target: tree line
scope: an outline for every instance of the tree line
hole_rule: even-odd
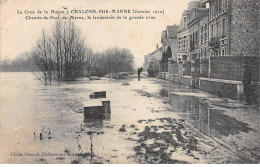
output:
[[[93,53],[92,49],[88,45],[85,38],[82,34],[81,30],[78,28],[73,20],[57,20],[54,24],[50,31],[43,29],[41,33],[40,37],[36,42],[36,44],[23,61],[27,63],[28,71],[34,71],[34,73],[37,77],[42,79],[45,83],[50,82],[54,80],[59,81],[69,81],[77,79],[81,77],[88,77],[92,75],[103,76],[109,73],[124,72],[132,72],[134,64],[133,55],[129,49],[114,48],[108,49],[100,53]]]

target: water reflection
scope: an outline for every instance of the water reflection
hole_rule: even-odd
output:
[[[191,125],[202,133],[207,135],[212,136],[219,138],[230,135],[239,134],[240,132],[244,132],[248,133],[252,129],[248,127],[248,124],[242,122],[223,114],[224,109],[215,108],[206,103],[204,98],[199,97],[191,94],[179,93],[169,93],[169,100],[173,107],[175,111],[182,112],[186,117],[186,121],[191,124]]]

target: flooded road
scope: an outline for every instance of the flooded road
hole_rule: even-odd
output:
[[[217,98],[207,93],[196,90],[192,90],[184,86],[152,78],[130,78],[126,80],[114,80],[104,79],[90,81],[86,78],[74,82],[56,83],[45,86],[30,73],[0,73],[1,77],[0,87],[1,135],[0,141],[1,153],[0,163],[122,163],[253,163],[259,163],[260,147],[259,140],[259,112],[252,108],[244,108],[239,103]],[[111,103],[111,114],[109,118],[102,120],[91,120],[84,122],[82,110],[84,100],[88,99],[90,93],[95,91],[106,91]],[[162,98],[159,93],[163,88],[169,91],[169,98]],[[42,139],[39,138],[42,133]]]

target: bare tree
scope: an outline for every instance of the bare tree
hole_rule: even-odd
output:
[[[80,29],[76,27],[75,23],[71,20],[57,20],[54,24],[53,28],[50,33],[50,35],[46,34],[45,30],[42,31],[41,38],[37,41],[37,45],[31,53],[33,55],[35,64],[41,72],[44,79],[45,83],[47,83],[47,79],[51,82],[53,78],[59,81],[70,80],[74,80],[85,75],[87,66],[91,65],[90,61],[92,61],[91,57],[91,53],[85,42],[85,38],[82,35]]]

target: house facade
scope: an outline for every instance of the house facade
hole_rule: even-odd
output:
[[[144,56],[143,70],[146,71],[147,71],[148,67],[149,67],[150,63],[158,64],[158,66],[160,66],[159,63],[161,61],[162,53],[162,47],[158,48],[158,44],[156,47],[156,50],[151,53],[148,53],[150,54]]]
[[[161,66],[160,71],[163,72],[169,72],[169,68],[168,64],[169,64],[168,60],[170,57],[172,61],[177,62],[177,46],[178,48],[177,39],[177,34],[178,26],[176,25],[172,25],[174,26],[168,26],[165,28],[167,29],[162,32],[161,40],[162,46],[162,53]]]
[[[209,39],[208,34],[208,23],[209,17],[208,15],[209,11],[210,10],[206,9],[207,10],[198,17],[199,21],[199,47],[198,45],[199,49],[199,57],[200,63],[199,72],[201,77],[208,77],[209,75],[209,47],[208,43]]]
[[[189,2],[187,9],[182,14],[179,26],[169,26],[162,32],[161,39],[162,44],[160,66],[160,73],[159,77],[183,84],[196,87],[226,97],[237,99],[243,98],[243,85],[242,81],[244,68],[245,64],[249,65],[252,69],[253,76],[252,83],[260,89],[260,61],[259,52],[260,30],[259,26],[260,20],[260,4],[259,0],[198,0]],[[172,33],[176,30],[176,34]]]

